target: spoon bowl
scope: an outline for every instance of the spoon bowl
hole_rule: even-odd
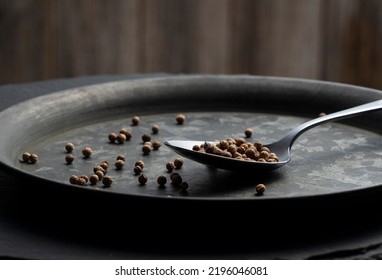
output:
[[[193,150],[193,146],[207,143],[216,143],[214,141],[169,140],[164,143],[164,144],[177,153],[187,158],[206,165],[217,168],[234,171],[271,171],[279,168],[291,161],[291,149],[293,144],[300,135],[306,131],[314,127],[327,122],[337,120],[353,117],[370,112],[382,109],[382,100],[379,100],[347,109],[316,118],[301,124],[290,131],[282,138],[276,142],[264,145],[277,155],[279,160],[278,162],[262,162],[251,160],[241,160]]]

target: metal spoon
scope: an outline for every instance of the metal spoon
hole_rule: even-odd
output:
[[[335,120],[343,119],[382,109],[382,100],[379,100],[358,106],[340,111],[316,118],[301,124],[293,129],[278,141],[264,146],[268,147],[272,152],[276,153],[279,159],[276,163],[240,160],[202,152],[195,151],[192,149],[194,145],[200,145],[206,142],[209,143],[213,143],[216,141],[207,141],[171,140],[165,142],[165,145],[181,155],[197,162],[221,169],[236,171],[254,171],[259,170],[263,171],[276,169],[281,167],[288,163],[291,159],[291,148],[297,138],[304,132],[314,127],[327,122]]]

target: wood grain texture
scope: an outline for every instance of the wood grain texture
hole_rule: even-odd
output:
[[[16,83],[57,78],[102,74],[119,74],[160,72],[177,73],[223,73],[227,74],[244,73],[259,75],[287,76],[343,82],[382,89],[382,1],[373,0],[215,0],[48,0],[0,0],[0,84]]]

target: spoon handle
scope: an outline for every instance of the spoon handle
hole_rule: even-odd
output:
[[[292,130],[283,138],[278,142],[283,142],[284,144],[288,144],[289,148],[290,148],[298,137],[304,132],[314,127],[319,125],[330,121],[343,119],[359,115],[373,111],[376,111],[382,109],[382,99],[368,103],[347,109],[333,113],[320,117],[313,119],[302,124],[296,127]]]

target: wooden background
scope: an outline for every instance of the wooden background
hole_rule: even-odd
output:
[[[382,1],[376,0],[0,0],[0,84],[17,83],[67,77],[101,74],[118,74],[163,72],[172,73],[209,73],[269,75],[308,78],[342,82],[382,89]]]

